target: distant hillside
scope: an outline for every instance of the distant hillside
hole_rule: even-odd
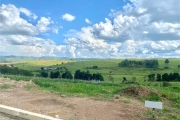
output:
[[[13,62],[18,62],[26,60],[57,60],[61,58],[49,56],[36,57],[30,56],[31,57],[25,56],[0,56],[0,63]]]

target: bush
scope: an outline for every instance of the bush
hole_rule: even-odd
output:
[[[169,67],[164,67],[164,69],[169,69]]]

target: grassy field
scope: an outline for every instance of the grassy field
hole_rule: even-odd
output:
[[[132,88],[131,92],[133,93],[132,96],[127,96],[127,99],[138,99],[143,102],[146,100],[158,101],[162,101],[163,103],[163,109],[161,110],[156,110],[156,117],[161,120],[179,120],[180,118],[180,82],[173,82],[169,83],[172,85],[166,87],[162,86],[162,83],[158,82],[142,82],[138,85],[127,84],[117,83],[107,83],[106,81],[98,83],[96,82],[79,81],[73,80],[68,80],[50,79],[31,77],[20,76],[6,75],[0,75],[0,77],[10,78],[17,81],[22,80],[27,81],[32,80],[35,84],[39,85],[41,90],[49,91],[52,93],[56,93],[61,95],[72,96],[87,97],[91,97],[92,99],[101,100],[112,100],[114,96],[121,96],[121,92],[125,89],[129,87],[134,86],[139,89],[143,88],[143,90],[148,90],[150,89],[151,94],[147,96],[138,96],[134,97],[134,92]],[[148,109],[146,112],[149,117],[151,118],[152,114],[151,109]],[[0,88],[4,89],[8,86],[1,86]],[[31,85],[27,87],[31,88]],[[142,92],[144,91],[139,91]]]
[[[58,66],[61,64],[66,64],[70,62],[75,62],[75,60],[25,60],[27,61],[23,61],[18,63],[13,63],[15,64],[12,63],[14,66],[19,68],[27,70],[32,71],[40,70],[41,67]]]
[[[131,85],[132,84],[126,84],[122,83],[122,77],[126,77],[130,82],[134,76],[138,84],[134,85],[139,88],[143,87],[148,88],[156,92],[149,96],[135,97],[144,103],[144,100],[163,101],[163,110],[157,110],[157,115],[160,119],[167,120],[180,120],[180,82],[171,82],[165,87],[162,82],[151,82],[147,81],[147,76],[153,73],[155,74],[160,73],[160,74],[177,72],[180,73],[180,68],[177,67],[180,65],[180,59],[169,59],[169,69],[164,69],[164,67],[168,65],[164,64],[165,59],[158,59],[159,64],[159,68],[149,68],[127,67],[119,67],[118,64],[124,59],[108,59],[106,60],[83,60],[79,61],[71,60],[39,60],[27,61],[20,63],[14,64],[15,67],[19,67],[20,69],[24,69],[29,70],[37,74],[41,67],[53,67],[51,68],[65,67],[74,74],[75,70],[87,71],[88,69],[92,73],[102,73],[106,81],[100,83],[96,82],[81,81],[60,79],[56,79],[32,77],[4,75],[1,75],[1,77],[7,77],[16,80],[22,80],[27,81],[32,80],[33,82],[41,87],[41,89],[46,90],[53,92],[72,96],[76,95],[77,96],[84,97],[89,96],[96,99],[101,100],[111,100],[114,96],[118,95],[122,90]],[[151,116],[151,112],[150,110],[146,112],[148,116]],[[94,66],[98,66],[98,69],[89,68]],[[111,78],[110,80],[110,75],[112,79],[113,77],[113,82]],[[140,60],[139,58],[134,60]]]
[[[83,60],[79,61],[73,60],[35,60],[27,61],[13,65],[16,66],[19,68],[28,70],[32,71],[37,74],[41,67],[51,67],[55,68],[62,67],[66,67],[73,75],[75,72],[75,70],[80,69],[78,70],[85,71],[89,70],[91,74],[92,73],[101,73],[104,77],[106,82],[111,82],[113,77],[113,81],[118,83],[121,82],[122,82],[122,78],[125,77],[129,80],[132,80],[133,77],[135,77],[137,82],[141,82],[142,81],[147,80],[147,76],[150,74],[155,73],[155,74],[160,73],[160,74],[177,72],[180,73],[180,68],[176,67],[180,64],[180,59],[174,59],[169,59],[169,65],[168,63],[169,69],[165,69],[163,68],[167,65],[164,63],[165,59],[158,59],[159,65],[159,67],[157,68],[148,68],[128,67],[119,67],[119,63],[125,59],[112,59],[92,60]],[[98,68],[96,69],[91,68],[90,67],[94,67],[92,66],[98,66]],[[141,59],[132,59],[135,60],[143,60]],[[89,68],[88,70],[87,67],[89,67]]]

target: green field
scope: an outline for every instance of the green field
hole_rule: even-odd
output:
[[[79,61],[75,60],[31,60],[19,63],[14,65],[16,67],[23,69],[29,70],[37,74],[40,70],[41,67],[53,67],[51,68],[66,67],[73,75],[77,69],[87,72],[85,71],[89,70],[91,74],[92,73],[101,73],[104,77],[106,82],[107,81],[111,82],[113,77],[113,81],[118,83],[121,82],[122,82],[122,78],[125,77],[129,80],[130,80],[134,77],[136,78],[137,82],[140,82],[146,80],[149,74],[158,73],[162,74],[168,72],[166,73],[171,73],[176,72],[180,73],[180,68],[176,67],[180,64],[180,59],[169,59],[169,65],[168,63],[169,69],[165,69],[163,68],[167,65],[164,63],[165,59],[158,59],[159,65],[159,67],[157,68],[148,68],[128,67],[119,67],[119,63],[125,59],[104,59],[100,60],[83,60]],[[87,69],[87,67],[91,67],[94,66],[98,66],[98,68],[96,69],[92,69],[94,68]],[[133,59],[136,60],[143,60],[141,59]]]
[[[180,82],[173,82],[169,83],[172,85],[166,87],[161,84],[163,83],[157,82],[142,82],[138,85],[127,84],[117,83],[107,83],[106,81],[98,83],[94,82],[85,81],[69,80],[62,80],[45,78],[29,77],[22,76],[4,75],[0,75],[1,77],[10,78],[13,80],[18,80],[16,81],[22,80],[27,81],[31,80],[40,87],[41,90],[49,91],[52,93],[60,94],[60,95],[84,97],[91,97],[92,99],[99,100],[111,100],[115,96],[119,96],[121,92],[125,89],[129,87],[134,86],[139,89],[144,88],[146,91],[146,89],[150,90],[151,94],[147,96],[141,96],[133,97],[134,93],[133,94],[134,91],[130,91],[130,93],[132,92],[132,96],[127,96],[127,99],[137,99],[144,103],[145,100],[158,101],[162,101],[163,103],[163,109],[161,110],[156,110],[156,117],[161,120],[179,120],[180,118]],[[147,116],[150,118],[152,117],[152,113],[150,109],[149,108],[146,112]],[[0,86],[0,88],[5,89],[9,86]],[[34,87],[31,86],[25,87],[29,90]],[[129,101],[125,101],[123,102],[127,102]]]
[[[148,96],[140,96],[135,98],[143,102],[145,100],[162,101],[164,106],[162,110],[157,110],[157,115],[159,119],[168,120],[180,120],[180,82],[162,82],[148,81],[147,76],[152,73],[156,74],[158,73],[162,74],[167,73],[173,73],[175,72],[180,74],[180,68],[177,67],[180,65],[180,59],[169,59],[169,69],[166,69],[163,67],[168,66],[164,63],[165,59],[158,59],[159,64],[159,68],[150,68],[128,67],[119,67],[119,63],[125,59],[106,59],[104,60],[80,60],[82,61],[74,60],[31,60],[19,63],[14,64],[14,66],[19,68],[28,70],[36,74],[40,72],[40,67],[51,67],[53,68],[66,67],[73,75],[77,69],[84,71],[88,70],[92,73],[101,73],[104,77],[106,81],[98,82],[86,81],[59,79],[54,79],[38,77],[33,76],[33,77],[20,76],[6,75],[1,75],[1,77],[6,77],[10,78],[14,80],[22,80],[27,81],[32,80],[36,84],[40,86],[42,90],[46,90],[60,94],[63,94],[71,96],[75,95],[81,97],[92,97],[93,99],[104,100],[111,100],[114,96],[119,95],[122,90],[125,89],[133,84],[135,86],[139,89],[144,88],[150,89],[152,93]],[[135,83],[122,83],[123,77],[126,77],[128,81],[132,81],[133,77],[137,78]],[[147,116],[151,117],[151,111],[147,111]],[[98,66],[98,69],[91,68],[94,66]],[[133,59],[136,60],[141,60],[139,59]],[[4,88],[4,86],[1,87]]]

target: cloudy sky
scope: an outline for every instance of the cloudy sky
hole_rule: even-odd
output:
[[[170,58],[180,58],[180,0],[99,0],[25,0],[0,0],[0,55],[34,56],[53,56],[75,58],[129,58],[127,57],[136,58],[159,58],[163,57]]]

